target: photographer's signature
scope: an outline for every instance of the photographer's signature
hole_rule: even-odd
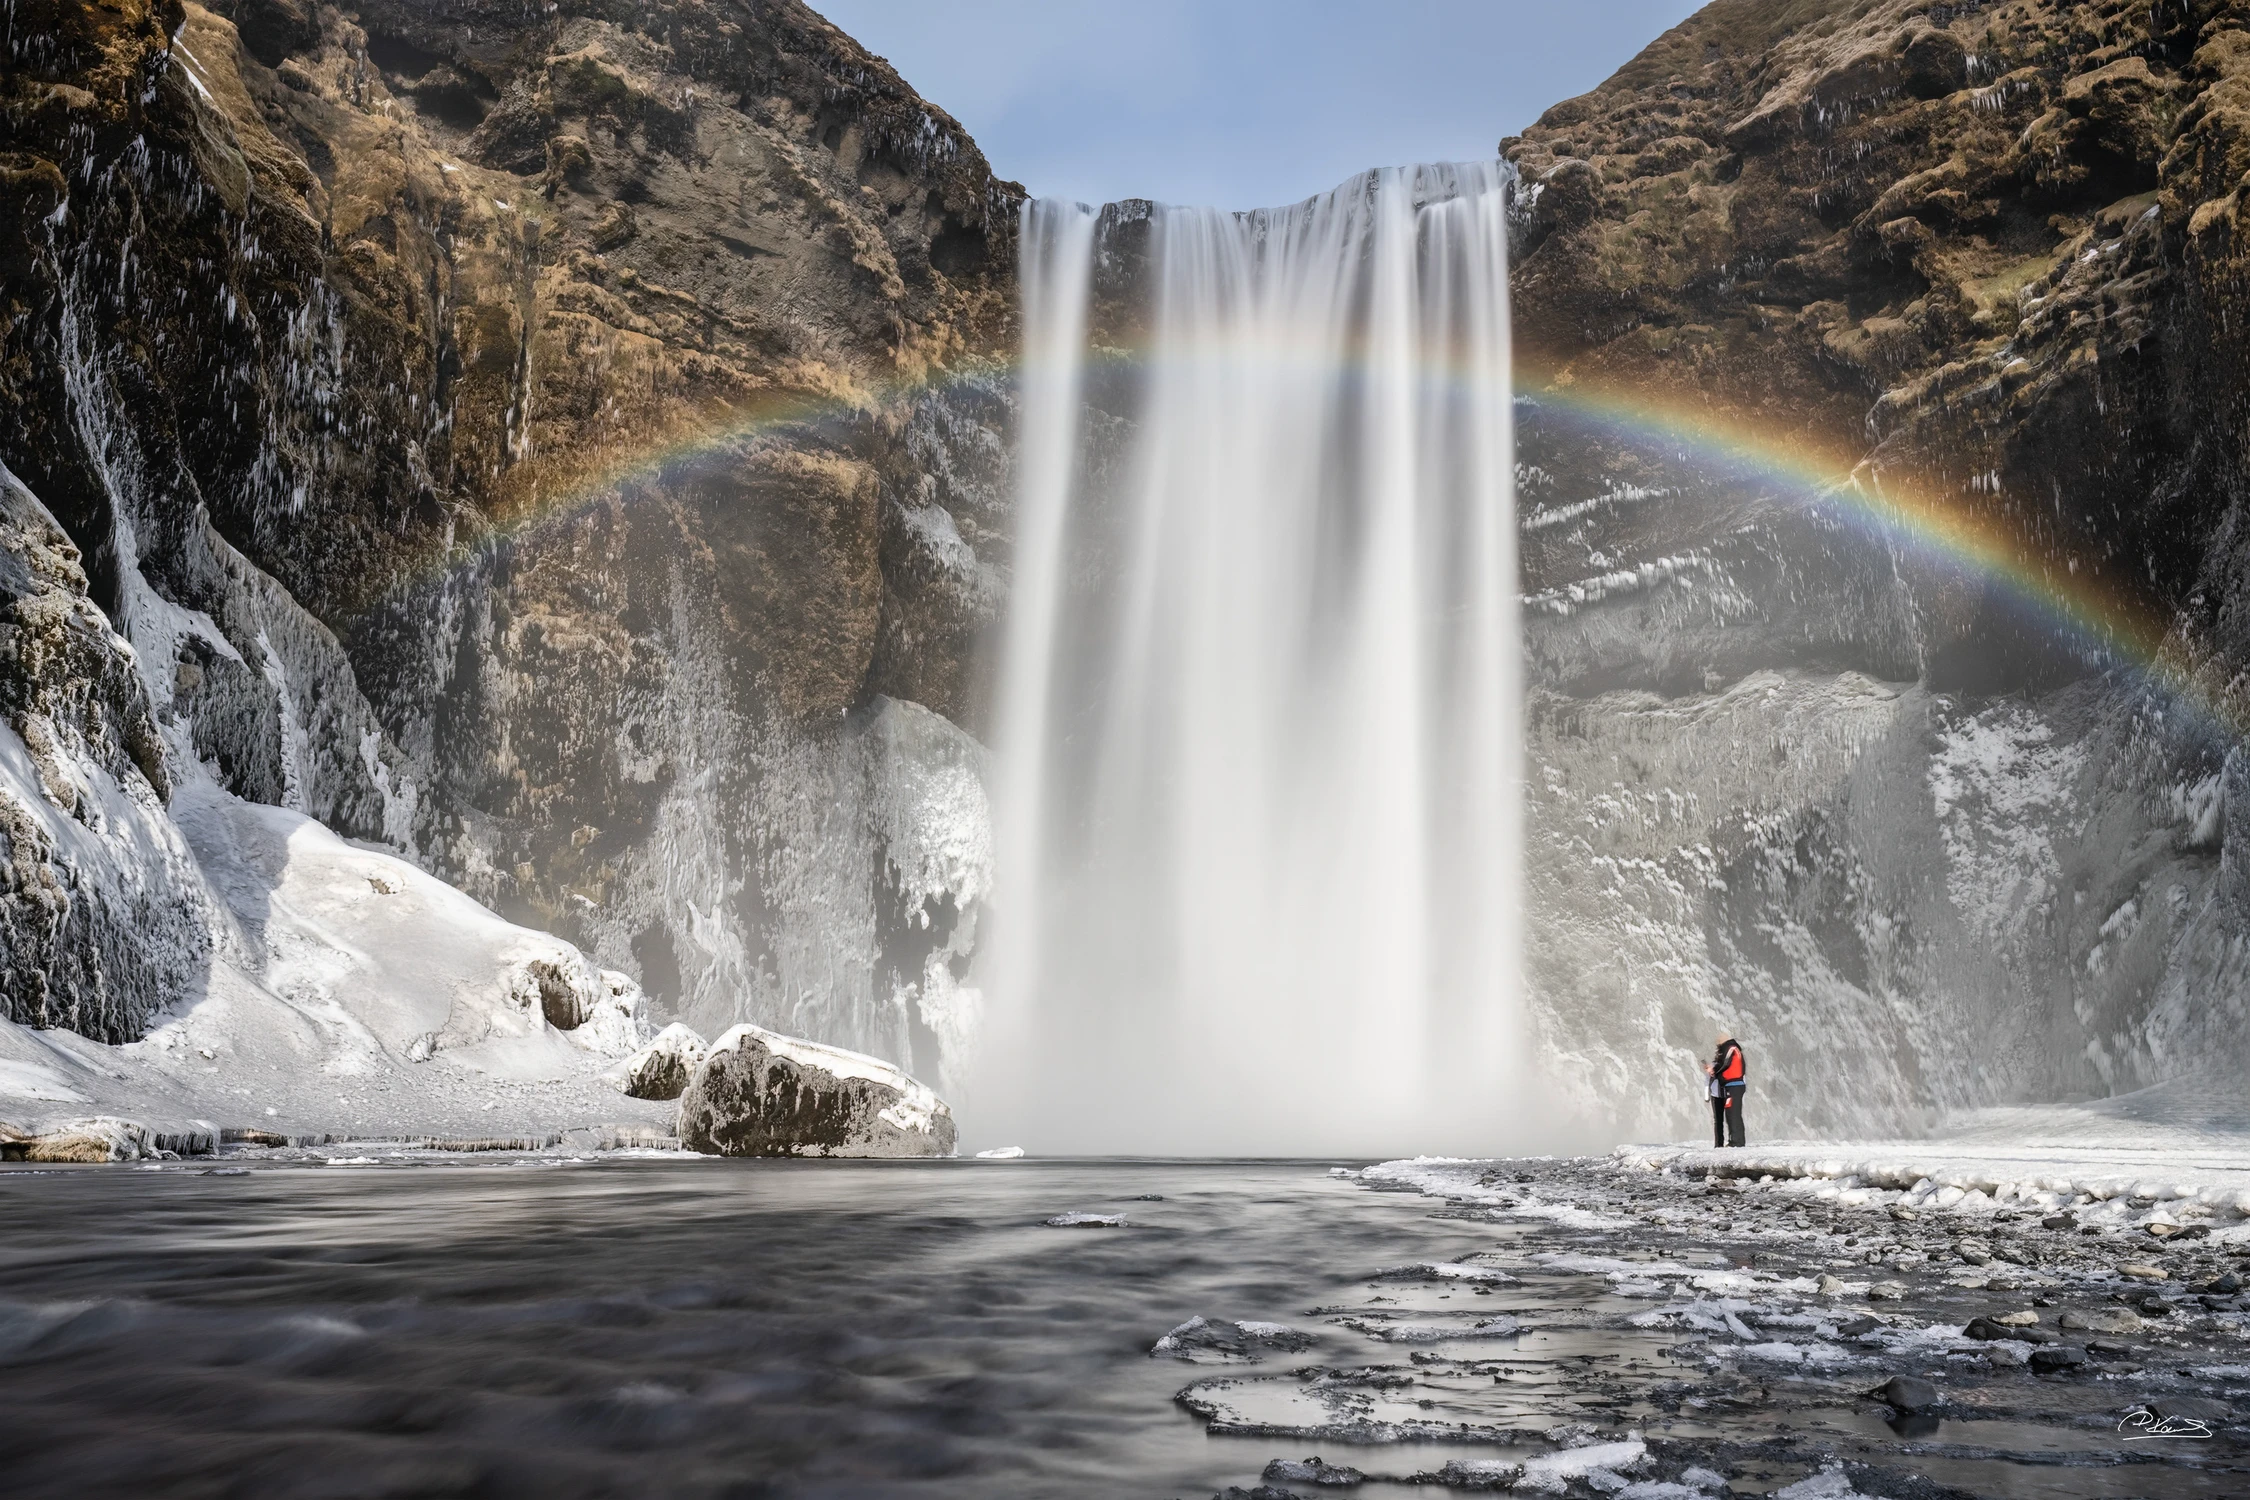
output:
[[[2127,1443],[2157,1438],[2177,1438],[2204,1439],[2214,1436],[2213,1424],[2207,1419],[2176,1416],[2162,1416],[2145,1409],[2129,1413],[2120,1422],[2119,1429]]]

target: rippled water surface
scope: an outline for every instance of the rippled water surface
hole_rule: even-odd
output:
[[[1633,1323],[1651,1304],[1543,1253],[1560,1247],[1648,1257],[1640,1232],[1471,1216],[1422,1195],[1371,1192],[1310,1162],[769,1163],[645,1159],[434,1166],[0,1170],[0,1491],[10,1496],[1204,1496],[1311,1453],[1398,1478],[1468,1461],[1548,1455],[1536,1435],[1563,1422],[1646,1436],[1669,1476],[1691,1460],[1731,1472],[1736,1493],[1763,1493],[1801,1480],[1830,1454],[1979,1493],[2039,1500],[2242,1494],[2242,1447],[2232,1434],[2193,1452],[2121,1445],[2110,1409],[2130,1393],[2080,1381],[1990,1395],[1957,1371],[1954,1416],[1909,1431],[1860,1398],[1876,1370],[1737,1372],[1683,1335]],[[1218,1367],[1148,1357],[1158,1336],[1193,1315],[1288,1324],[1316,1337],[1311,1350]],[[1295,1435],[1214,1435],[1174,1396],[1192,1385],[1206,1414]],[[1124,1228],[1055,1229],[1040,1221],[1068,1213],[1124,1216]],[[1348,1447],[1338,1419],[1419,1440]],[[1442,1492],[1373,1482],[1345,1492],[1367,1500]],[[1428,1441],[1452,1422],[1483,1431],[1483,1443]],[[1466,1259],[1510,1272],[1463,1282]],[[1376,1273],[1420,1261],[1446,1276]]]
[[[104,1170],[0,1174],[6,1300],[0,1304],[0,1465],[18,1496],[162,1490],[168,1495],[928,1495],[1199,1494],[1253,1478],[1277,1445],[1209,1438],[1170,1398],[1196,1371],[1145,1356],[1155,1338],[1192,1314],[1286,1320],[1344,1291],[1375,1262],[1459,1242],[1460,1229],[1428,1220],[1426,1201],[1366,1193],[1313,1165],[637,1162],[562,1165],[266,1170],[230,1177]],[[1039,1221],[1071,1210],[1127,1215],[1124,1230],[1051,1230]]]

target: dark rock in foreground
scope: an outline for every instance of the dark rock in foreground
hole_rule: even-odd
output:
[[[683,1148],[725,1156],[945,1157],[955,1154],[957,1132],[949,1108],[935,1093],[894,1066],[873,1057],[773,1033],[751,1025],[738,1025],[718,1038],[691,1077],[681,1098],[678,1132]]]
[[[1941,1404],[1942,1399],[1935,1386],[1928,1381],[1912,1375],[1897,1375],[1871,1393],[1874,1399],[1884,1402],[1903,1413],[1914,1413],[1932,1409]]]
[[[674,1022],[625,1065],[624,1092],[630,1097],[658,1101],[679,1099],[707,1052],[702,1038],[686,1026]]]

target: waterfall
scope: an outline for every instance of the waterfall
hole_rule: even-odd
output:
[[[1502,167],[1482,164],[1372,172],[1302,205],[1262,212],[1031,203],[1023,219],[1024,340],[1016,549],[997,716],[998,894],[984,1056],[969,1098],[973,1131],[1043,1150],[1293,1154],[1498,1149],[1527,1064],[1517,1025],[1521,747]]]

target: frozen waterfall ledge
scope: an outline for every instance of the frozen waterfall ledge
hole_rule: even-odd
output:
[[[680,1100],[677,1134],[686,1150],[725,1156],[820,1156],[866,1158],[950,1157],[956,1153],[956,1130],[950,1109],[934,1092],[889,1063],[865,1054],[785,1036],[743,1023],[720,1035],[695,1069]]]

